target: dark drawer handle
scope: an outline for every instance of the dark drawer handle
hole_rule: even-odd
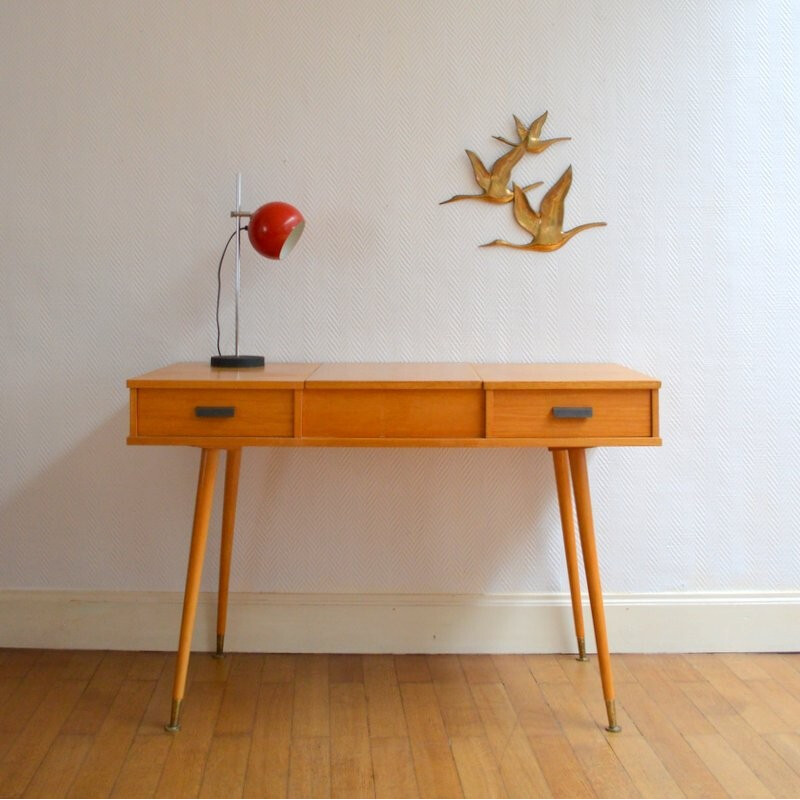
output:
[[[203,418],[232,418],[235,414],[235,406],[199,406],[195,408],[195,416]]]
[[[554,418],[571,419],[580,419],[591,418],[593,415],[593,407],[553,407],[552,411]]]

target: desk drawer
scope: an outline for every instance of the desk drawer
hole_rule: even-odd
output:
[[[481,389],[417,390],[305,389],[303,403],[303,436],[314,438],[465,438],[482,437],[484,428],[484,394]]]
[[[648,437],[653,435],[651,390],[538,390],[495,390],[489,428],[492,437],[527,438],[550,437]]]
[[[230,436],[293,437],[293,390],[160,389],[137,389],[138,436]]]

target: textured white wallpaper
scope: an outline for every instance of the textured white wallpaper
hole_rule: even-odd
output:
[[[797,589],[800,570],[798,455],[800,124],[800,5],[796,2],[640,2],[636,0],[419,1],[130,2],[0,3],[0,253],[3,281],[0,297],[0,588],[172,590],[182,587],[196,476],[196,450],[127,447],[127,377],[174,361],[204,360],[213,352],[215,266],[230,227],[234,172],[243,171],[245,207],[278,198],[297,204],[309,219],[305,236],[287,262],[267,262],[244,249],[243,349],[277,360],[617,361],[662,378],[662,448],[594,451],[590,463],[605,589],[616,592]],[[232,579],[233,591],[466,592],[564,591],[566,586],[549,455],[540,451],[280,450],[246,451]],[[519,237],[508,207],[438,201],[474,188],[464,147],[491,161],[504,151],[491,134],[513,135],[512,112],[528,120],[549,109],[546,134],[573,138],[519,164],[519,179],[552,181],[571,163],[575,178],[567,200],[566,225],[606,219],[608,227],[583,233],[552,255],[477,248],[482,241]],[[213,589],[219,519],[217,510],[203,588]],[[231,308],[225,302],[225,335],[230,342]]]

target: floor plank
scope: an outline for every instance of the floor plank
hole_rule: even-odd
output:
[[[331,793],[333,797],[375,797],[375,791],[372,766],[366,698],[363,684],[354,682],[332,684],[330,693],[331,727],[330,757],[331,761]]]
[[[767,680],[755,680],[746,682],[749,688],[757,698],[754,703],[755,713],[758,714],[765,706],[777,715],[787,726],[787,732],[800,732],[800,700],[773,679]]]
[[[749,654],[750,658],[773,679],[777,681],[783,688],[800,701],[800,654]]]
[[[770,792],[776,796],[785,797],[800,796],[800,775],[791,768],[757,732],[746,720],[732,708],[712,684],[705,682],[681,684],[682,688],[687,695],[706,716],[717,731]]]
[[[532,674],[523,656],[494,656],[493,661],[502,679],[505,692],[517,717],[517,723],[526,735],[529,744],[542,769],[543,775],[554,797],[596,797],[586,771],[579,761],[572,746]]]
[[[256,705],[253,701],[254,688],[259,685],[264,662],[263,656],[258,654],[235,654],[225,656],[232,660],[230,671],[216,724],[215,736],[242,734],[251,734],[254,722]]]
[[[207,797],[374,797],[634,797],[800,796],[800,656],[786,654],[614,655],[620,735],[608,735],[596,658],[581,664],[571,655],[446,655],[426,656],[291,654],[229,654],[220,662],[201,652],[191,658],[180,733],[166,734],[175,661],[174,654],[0,649],[0,796]]]
[[[486,683],[495,683],[499,682],[500,678],[495,666],[490,655],[461,655],[459,660],[466,679],[470,685]]]
[[[68,792],[66,797],[109,797],[155,687],[155,681],[125,680],[122,685],[108,713]]]
[[[687,797],[708,798],[725,797],[726,793],[723,787],[676,727],[670,717],[648,694],[641,686],[630,686],[625,689],[623,707],[638,729],[657,755],[673,779]]]
[[[614,734],[605,734],[598,726],[587,708],[575,692],[573,686],[561,684],[542,684],[541,688],[548,703],[557,717],[570,744],[597,794],[602,797],[636,797],[640,796],[623,764],[605,738]]]
[[[451,748],[465,798],[483,798],[487,797],[500,798],[507,797],[503,781],[495,758],[485,736],[459,736],[451,739]]]
[[[175,734],[168,734],[172,740],[156,791],[156,797],[196,797],[200,789],[216,722],[224,690],[224,684],[217,681],[193,682],[190,695],[185,697],[181,714],[181,731]]]
[[[370,740],[375,790],[376,797],[393,798],[412,798],[420,796],[415,774],[413,758],[408,738],[403,736],[395,737],[374,738]]]
[[[688,683],[699,685],[705,682],[713,684],[717,693],[744,719],[759,733],[772,733],[791,732],[794,726],[781,718],[771,707],[760,700],[749,684],[730,668],[729,661],[724,657],[711,655],[687,656],[687,661],[695,667],[697,674],[697,680]],[[754,674],[767,675],[760,667]]]
[[[0,656],[0,678],[24,678],[29,672],[41,655],[41,651],[26,649],[5,649]]]
[[[306,654],[297,657],[296,668],[293,725],[293,738],[311,738],[328,737],[330,733],[330,721],[328,657],[324,655],[312,655]]]
[[[500,682],[495,683],[476,684],[471,687],[476,709],[479,715],[484,732],[491,747],[497,759],[501,759],[503,754],[508,746],[513,733],[519,727],[516,713],[507,694],[504,685]]]
[[[291,748],[288,793],[290,797],[323,798],[331,797],[330,742],[330,738],[326,736],[292,738]]]
[[[370,736],[376,738],[407,736],[407,728],[403,706],[395,668],[395,660],[392,656],[378,655],[365,655],[363,659],[364,681],[368,707],[368,717]]]
[[[262,683],[259,691],[250,753],[243,791],[243,797],[286,797],[289,773],[294,692],[291,682],[276,683]]]
[[[547,654],[525,655],[525,663],[534,679],[538,683],[568,683],[569,679],[562,668],[559,661],[554,655]]]
[[[130,680],[135,680],[158,681],[162,674],[166,665],[168,658],[167,653],[155,652],[141,652],[136,655],[132,662],[126,677]]]
[[[268,683],[293,683],[295,675],[296,661],[296,656],[292,654],[264,654],[264,665],[262,669],[262,681]]]
[[[126,798],[154,798],[158,783],[171,743],[171,736],[162,730],[159,734],[138,734],[132,742],[112,790],[111,797]]]
[[[698,710],[681,689],[681,684],[669,682],[661,670],[661,657],[650,655],[625,656],[624,661],[638,682],[651,698],[672,721],[682,735],[692,734],[701,735],[712,734],[717,732],[702,712]],[[620,694],[620,703],[624,706],[624,694]]]
[[[52,692],[54,683],[60,681],[63,668],[56,665],[38,666],[34,662],[26,671],[6,703],[0,709],[0,764],[7,753],[18,741],[20,734]],[[82,681],[81,686],[86,688],[86,682]],[[74,712],[74,705],[70,712]],[[47,713],[46,708],[43,713]]]
[[[103,723],[124,680],[135,658],[134,654],[118,652],[107,652],[94,672],[88,685],[63,728],[63,733],[75,734],[96,735]]]
[[[242,796],[252,737],[246,734],[225,734],[213,736],[199,793],[199,797],[230,798]]]
[[[338,683],[363,683],[364,679],[363,662],[363,657],[360,655],[344,654],[329,655],[329,681],[331,684]]]
[[[4,794],[16,796],[24,792],[78,700],[86,687],[86,681],[63,680],[55,682],[14,740],[0,762],[0,785]]]
[[[800,735],[792,733],[788,734],[775,734],[767,736],[766,739],[774,750],[777,752],[796,773],[800,774]],[[800,797],[800,792],[795,793]]]
[[[398,655],[394,657],[395,668],[398,682],[430,682],[432,679],[428,665],[427,655],[411,655]]]
[[[521,728],[515,726],[503,751],[497,755],[500,772],[505,790],[509,797],[531,798],[536,797],[548,797],[552,795],[547,780],[527,738]]]
[[[412,736],[410,740],[414,763],[415,774],[421,797],[444,798],[460,798],[464,796],[451,748],[448,743],[439,741],[422,739]]]
[[[456,656],[430,656],[429,667],[433,680],[433,684],[447,734],[450,738],[468,739],[481,738],[484,732],[480,717],[474,701],[472,693],[461,668],[460,659]]]
[[[58,797],[64,798],[93,742],[93,737],[79,734],[61,734],[55,739],[46,756],[25,790],[23,797],[39,798]],[[4,795],[6,790],[4,785]]]
[[[401,688],[402,700],[413,758],[416,778],[421,795],[427,797],[463,797],[461,785],[433,683],[402,683]]]
[[[606,735],[605,739],[621,763],[639,793],[645,797],[680,797],[684,794],[651,745],[643,736],[628,714],[625,706],[617,701],[618,721],[626,735]],[[563,668],[577,697],[581,699],[598,730],[603,730],[607,724],[607,712],[604,704],[599,702],[595,680],[586,680],[586,665],[572,660],[564,660]],[[642,687],[629,680],[620,691],[624,697]],[[688,677],[692,672],[683,672]]]
[[[747,766],[720,734],[689,735],[685,738],[723,786],[731,798],[768,798],[773,796],[766,787]]]

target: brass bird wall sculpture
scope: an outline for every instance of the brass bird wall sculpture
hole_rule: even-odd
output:
[[[508,187],[512,169],[520,160],[526,152],[526,142],[521,142],[493,163],[491,171],[487,171],[479,157],[471,150],[465,151],[471,161],[477,183],[484,192],[476,195],[457,195],[439,204],[445,204],[460,200],[471,199],[495,203],[507,203],[513,201],[513,193]],[[527,185],[526,190],[540,186],[542,182]]]
[[[532,240],[526,244],[519,244],[497,239],[480,247],[504,246],[518,249],[540,251],[551,251],[560,248],[571,238],[578,233],[591,228],[605,226],[606,222],[597,222],[580,225],[565,232],[563,226],[565,198],[572,183],[572,169],[571,164],[554,185],[550,188],[542,199],[538,214],[531,206],[522,188],[514,183],[514,216],[519,225],[532,235]]]
[[[540,138],[543,127],[547,119],[548,113],[546,110],[541,116],[534,120],[530,126],[525,126],[515,114],[514,118],[518,137],[520,142],[525,141],[527,153],[537,154],[541,153],[553,144],[559,142],[566,141],[570,141],[572,137],[562,137],[543,140]],[[494,136],[495,139],[513,147],[517,144],[499,136]]]
[[[532,208],[526,195],[527,190],[543,185],[541,181],[523,187],[514,182],[512,191],[508,187],[512,171],[526,153],[540,154],[557,142],[570,141],[570,136],[541,140],[541,134],[548,115],[547,110],[527,127],[517,115],[513,115],[519,142],[513,142],[498,136],[493,137],[512,148],[493,163],[491,170],[487,170],[479,157],[472,150],[465,150],[472,165],[476,182],[483,191],[479,194],[469,195],[456,195],[439,204],[444,204],[466,199],[473,199],[498,204],[506,204],[513,201],[514,217],[518,224],[531,235],[531,242],[520,244],[498,239],[480,246],[484,247],[501,246],[522,250],[546,252],[558,249],[578,233],[591,228],[605,226],[606,222],[597,222],[580,225],[567,231],[563,230],[565,199],[572,183],[572,166],[568,167],[558,180],[548,189],[541,202],[538,213]]]

